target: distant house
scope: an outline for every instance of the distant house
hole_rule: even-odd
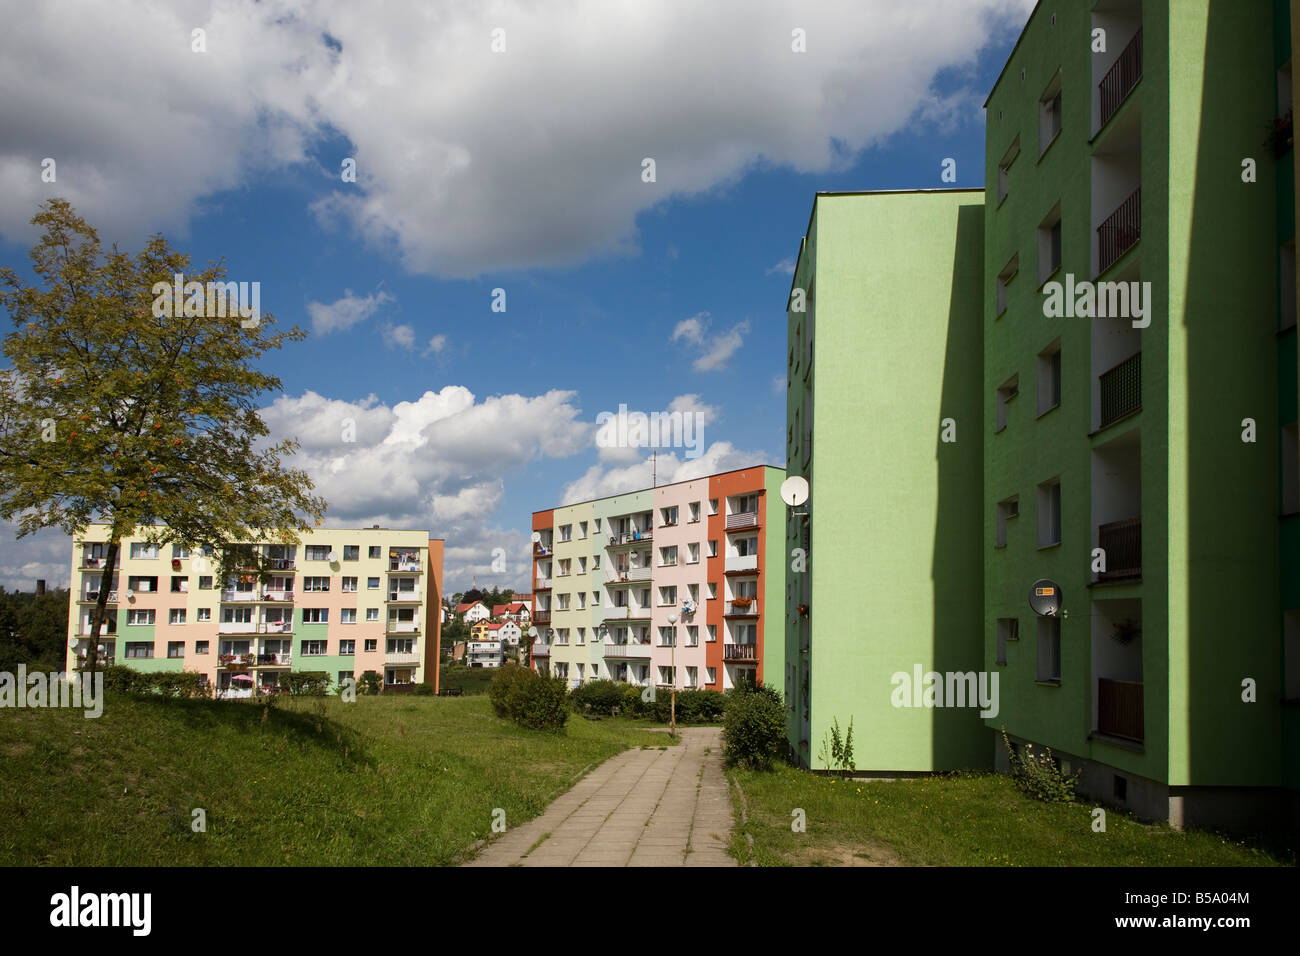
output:
[[[500,668],[504,658],[504,647],[499,633],[505,624],[486,621],[475,622],[471,629],[471,638],[468,644],[466,659],[469,667]]]
[[[507,604],[494,605],[492,612],[493,618],[510,620],[519,623],[526,623],[530,621],[531,613],[528,603],[515,601]]]
[[[517,648],[522,637],[522,631],[518,623],[513,620],[505,620],[488,625],[487,633],[491,638],[500,640],[504,647]]]
[[[486,606],[481,602],[458,604],[455,613],[464,623],[469,624],[490,618],[491,614]]]

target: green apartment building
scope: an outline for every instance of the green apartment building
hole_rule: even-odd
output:
[[[809,477],[812,501],[787,523],[791,543],[809,533],[809,574],[791,577],[790,604],[809,606],[787,629],[797,701],[789,738],[809,767],[832,716],[857,718],[860,768],[884,772],[1007,763],[1001,727],[1016,745],[1050,746],[1089,797],[1174,823],[1259,824],[1296,815],[1300,632],[1293,149],[1264,143],[1275,118],[1290,115],[1292,93],[1290,12],[1285,2],[1043,1],[1034,11],[986,103],[986,192],[818,196],[794,283],[808,292],[807,315],[791,310],[790,473]],[[892,706],[878,691],[908,653],[926,669],[998,674],[998,713],[935,708],[914,728],[917,711]],[[1060,613],[1036,614],[1028,595],[1043,578],[1058,589]],[[838,606],[857,584],[856,627]],[[968,207],[978,239],[951,209]],[[942,442],[942,419],[955,423],[955,443]]]

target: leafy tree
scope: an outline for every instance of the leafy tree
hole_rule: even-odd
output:
[[[15,322],[2,347],[11,367],[0,371],[0,518],[18,520],[19,538],[53,525],[76,537],[95,519],[110,527],[86,666],[92,671],[121,539],[140,528],[151,541],[211,550],[223,575],[241,563],[233,543],[267,537],[297,543],[297,532],[320,524],[326,508],[304,472],[283,468],[281,458],[297,449],[295,441],[267,442],[268,429],[258,413],[259,398],[282,387],[279,378],[253,366],[267,351],[306,337],[299,328],[277,333],[273,316],[216,315],[214,296],[201,294],[195,308],[171,308],[172,316],[155,316],[156,283],[170,287],[177,273],[206,290],[225,279],[225,266],[218,261],[191,275],[189,257],[171,249],[158,234],[134,258],[114,248],[105,256],[96,232],[62,199],[51,199],[31,221],[45,230],[29,254],[39,284],[28,286],[10,269],[0,269],[0,302]]]

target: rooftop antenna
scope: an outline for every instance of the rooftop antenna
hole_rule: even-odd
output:
[[[657,487],[657,447],[652,450],[652,488]]]

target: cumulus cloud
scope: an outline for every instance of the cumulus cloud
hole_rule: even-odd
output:
[[[716,407],[703,402],[698,394],[683,394],[672,399],[665,410],[622,407],[597,414],[595,439],[601,462],[627,464],[639,461],[645,448],[689,448],[692,455],[703,450],[704,428],[716,421],[718,416]]]
[[[386,345],[410,350],[415,347],[415,331],[410,325],[395,325],[387,322],[383,327],[382,332],[383,339]]]
[[[364,297],[354,296],[351,290],[345,290],[344,296],[330,304],[312,301],[307,304],[307,311],[312,320],[313,328],[318,334],[328,334],[332,332],[345,330],[369,318],[383,305],[394,300],[393,296],[383,290]]]
[[[440,354],[446,346],[447,342],[446,336],[439,334],[430,338],[424,354],[427,356]]]
[[[702,312],[690,318],[680,321],[675,327],[670,339],[672,343],[683,342],[697,351],[692,366],[695,371],[711,371],[725,368],[727,361],[742,345],[744,336],[751,330],[747,319],[731,327],[727,332],[717,335],[710,335],[711,320],[709,312]]]
[[[34,591],[36,580],[45,580],[49,589],[69,587],[71,578],[72,538],[56,528],[42,530],[17,541],[17,522],[3,522],[0,526],[0,540],[5,543],[0,549],[0,585],[10,591]]]
[[[158,229],[182,235],[214,198],[272,175],[319,183],[312,207],[321,221],[365,238],[415,272],[465,278],[497,270],[569,265],[638,249],[637,215],[672,197],[698,195],[733,181],[758,162],[806,173],[842,168],[859,152],[919,119],[978,118],[972,66],[981,47],[1021,27],[1034,0],[835,0],[796,7],[783,0],[666,0],[648,7],[583,0],[556,7],[508,0],[492,4],[429,4],[413,0],[384,4],[383,15],[347,0],[271,0],[253,5],[221,0],[152,0],[100,6],[54,1],[11,6],[0,42],[0,87],[20,93],[0,100],[0,233],[12,240],[31,239],[29,220],[43,197],[64,195],[109,237],[131,244]],[[341,181],[339,150],[316,151],[342,137],[357,165],[357,182]],[[198,25],[206,31],[207,53],[192,53],[189,32]],[[57,160],[57,182],[41,182],[41,160]],[[807,52],[791,52],[791,29],[806,30]],[[506,51],[493,54],[489,38],[496,27],[505,30]],[[642,159],[656,160],[656,182],[642,181]],[[939,73],[957,78],[957,89],[935,89]]]
[[[567,504],[644,489],[651,485],[653,475],[657,486],[761,464],[776,464],[783,460],[775,458],[762,451],[748,451],[737,449],[730,442],[720,441],[712,444],[697,458],[690,459],[680,456],[675,452],[658,452],[653,463],[649,456],[631,465],[606,467],[601,465],[593,466],[563,490],[561,504]]]
[[[793,276],[797,262],[793,256],[788,256],[764,271],[766,276],[777,274]]]

